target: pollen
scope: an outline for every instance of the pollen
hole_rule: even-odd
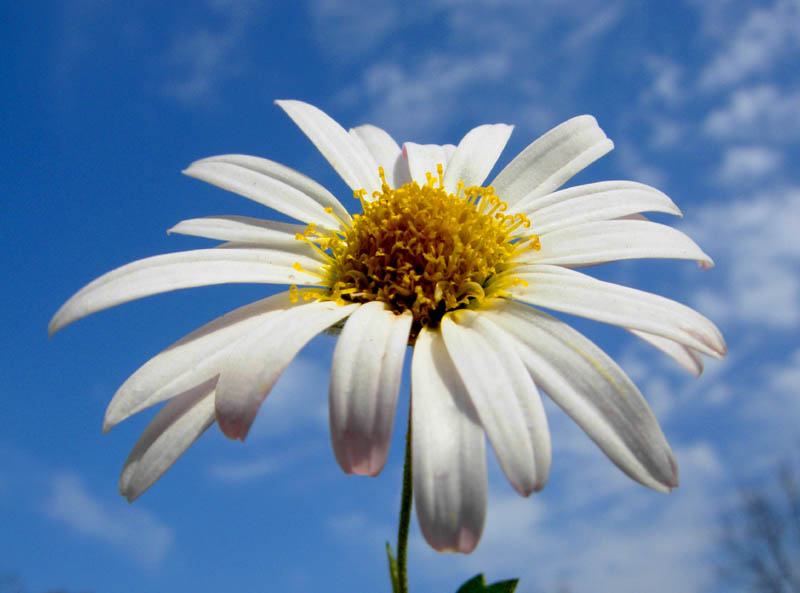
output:
[[[394,190],[387,184],[383,169],[378,169],[383,186],[368,199],[365,189],[354,192],[363,206],[363,213],[355,215],[350,225],[338,219],[339,227],[336,231],[311,225],[297,238],[308,243],[326,257],[324,288],[299,289],[294,292],[294,298],[333,300],[342,303],[380,301],[398,313],[410,311],[414,319],[413,336],[424,326],[436,327],[447,312],[463,308],[478,308],[489,299],[507,295],[505,289],[520,282],[510,274],[514,260],[522,251],[539,249],[538,236],[518,232],[531,226],[524,213],[506,214],[507,206],[494,192],[492,187],[466,187],[459,181],[456,193],[447,192],[443,182],[443,166],[437,167],[437,177],[428,172],[426,184],[407,183]]]

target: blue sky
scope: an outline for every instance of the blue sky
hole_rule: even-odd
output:
[[[2,193],[4,200],[3,310],[0,466],[0,573],[17,573],[32,593],[58,587],[100,593],[155,591],[389,591],[382,542],[395,537],[407,395],[401,399],[390,462],[377,479],[344,476],[333,459],[327,428],[327,380],[333,340],[321,336],[303,350],[266,402],[246,443],[230,442],[212,427],[147,494],[130,506],[117,493],[117,477],[128,451],[154,412],[141,413],[103,436],[100,425],[107,402],[126,377],[168,344],[218,315],[268,294],[265,286],[218,286],[157,296],[94,315],[48,339],[45,325],[67,297],[100,274],[137,258],[207,245],[203,240],[164,234],[179,220],[222,213],[278,218],[255,204],[179,174],[196,158],[234,152],[268,157],[311,175],[349,204],[347,187],[272,100],[292,97],[316,104],[347,127],[369,122],[385,128],[400,141],[455,143],[476,124],[503,122],[517,126],[500,165],[549,128],[581,112],[594,114],[617,148],[569,183],[632,178],[666,191],[685,213],[676,226],[689,233],[718,264],[706,272],[687,262],[628,262],[597,269],[599,276],[685,301],[713,319],[726,336],[731,354],[696,380],[625,332],[578,320],[577,326],[614,356],[638,383],[658,417],[681,465],[681,487],[668,496],[649,491],[625,478],[561,411],[548,406],[554,449],[552,476],[545,491],[528,499],[517,497],[490,456],[490,505],[484,537],[471,557],[433,553],[412,523],[410,567],[411,591],[449,591],[480,570],[492,580],[521,576],[520,593],[557,591],[674,592],[727,591],[713,584],[717,513],[735,497],[735,485],[757,483],[770,475],[777,460],[797,452],[800,372],[800,175],[796,166],[800,137],[800,5],[797,0],[639,3],[620,0],[367,2],[362,0],[313,0],[293,3],[228,0],[164,4],[78,1],[66,3],[6,3],[2,25]]]

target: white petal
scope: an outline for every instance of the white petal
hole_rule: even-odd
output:
[[[239,342],[227,353],[216,389],[216,406],[217,420],[222,431],[228,437],[244,440],[263,400],[300,349],[312,338],[351,313],[358,305],[338,306],[335,302],[324,301],[306,304],[273,315]]]
[[[214,421],[214,386],[216,381],[211,379],[181,394],[168,402],[149,424],[135,445],[124,464],[119,483],[119,491],[130,502],[136,499],[163,475],[177,459]]]
[[[463,181],[465,187],[482,185],[505,147],[514,126],[505,124],[495,124],[493,125],[483,125],[475,128],[466,134],[459,144],[448,163],[444,175],[444,184],[447,191],[451,193],[455,193],[458,181]]]
[[[284,292],[237,309],[218,318],[194,331],[151,359],[130,376],[116,392],[106,411],[103,428],[106,432],[119,422],[140,411],[163,400],[174,397],[198,384],[218,376],[224,367],[226,353],[242,338],[260,326],[271,316],[300,305],[292,303],[289,292]]]
[[[427,542],[438,551],[469,553],[475,548],[481,536],[485,519],[487,500],[487,478],[484,434],[460,377],[447,353],[440,333],[423,328],[418,336],[413,352],[411,376],[412,384],[412,455],[414,502],[421,530]]]
[[[346,473],[375,476],[383,469],[388,455],[405,354],[413,318],[410,313],[399,315],[385,309],[383,303],[371,302],[361,306],[350,315],[338,339],[332,361],[330,381],[330,402],[329,409],[332,444],[337,461]]]
[[[506,476],[511,484],[521,495],[526,496],[543,488],[549,474],[551,449],[547,421],[537,389],[516,353],[513,342],[497,327],[481,319],[477,312],[466,310],[460,310],[445,316],[441,323],[441,330],[448,353],[463,381],[467,391]]]
[[[633,258],[668,258],[696,260],[706,267],[713,267],[713,261],[685,234],[669,226],[647,221],[631,220],[611,220],[585,223],[539,235],[541,249],[525,251],[519,260],[528,263],[549,264],[567,266],[583,266]]]
[[[372,125],[364,125],[350,129],[349,133],[360,140],[373,157],[379,167],[383,167],[386,179],[391,187],[397,188],[411,180],[406,159],[403,155],[401,149],[394,139],[384,130]]]
[[[320,282],[319,276],[295,270],[292,266],[297,263],[310,272],[323,273],[320,263],[309,246],[304,246],[295,253],[289,251],[250,247],[208,249],[179,252],[150,257],[130,263],[105,274],[83,288],[74,295],[56,312],[48,327],[50,335],[67,325],[94,312],[150,295],[186,288],[227,283],[273,283],[314,285]]]
[[[676,215],[682,215],[680,211],[670,198],[658,190],[640,183],[625,181],[610,181],[578,186],[517,203],[512,210],[524,212],[533,221],[532,231],[541,234],[588,222],[616,219],[642,212],[663,212]]]
[[[298,243],[295,235],[301,234],[306,230],[307,226],[240,216],[219,216],[183,220],[166,232],[175,233],[218,240],[236,242],[242,244],[255,244],[266,247],[289,249],[296,247]]]
[[[637,329],[667,338],[717,358],[721,358],[727,351],[724,340],[715,325],[691,308],[657,295],[611,283],[601,281],[576,271],[557,266],[543,265],[518,266],[512,274],[527,283],[527,286],[517,285],[510,290],[514,298],[531,304],[620,326],[629,329]]]
[[[629,330],[635,335],[644,340],[665,353],[672,358],[682,367],[689,372],[696,376],[701,376],[704,367],[702,357],[693,349],[666,338],[638,330]]]
[[[372,156],[365,148],[363,143],[355,141],[338,123],[318,108],[304,102],[293,100],[280,100],[276,102],[302,130],[352,190],[366,189],[368,197],[372,195],[373,191],[380,191],[380,181],[378,173],[378,166]]]
[[[520,357],[538,385],[581,426],[614,463],[633,479],[653,489],[665,492],[678,485],[677,464],[658,423],[640,392],[618,365],[592,342],[560,320],[522,304],[505,301],[488,310],[482,310],[481,314],[503,328],[521,342]]]
[[[497,195],[511,207],[523,199],[527,200],[552,192],[581,170],[614,148],[613,144],[599,127],[594,117],[587,115],[582,115],[571,119],[554,128],[528,146],[501,171],[491,184],[494,188]]]
[[[403,152],[407,159],[411,179],[421,185],[424,185],[427,181],[426,173],[431,173],[436,179],[437,175],[437,165],[441,164],[443,168],[447,166],[447,157],[444,146],[430,144],[426,145],[422,145],[410,142],[406,142],[403,146]]]
[[[324,210],[328,207],[342,220],[349,221],[350,217],[343,205],[324,187],[302,174],[281,164],[258,157],[236,154],[215,156],[193,162],[183,173],[188,176],[202,180],[260,203],[303,222],[312,222],[331,228],[338,226],[336,219]]]

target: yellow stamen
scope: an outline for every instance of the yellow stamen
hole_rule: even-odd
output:
[[[323,287],[295,290],[294,298],[329,300],[339,303],[380,301],[396,312],[410,311],[415,319],[411,338],[424,326],[436,326],[447,311],[479,306],[490,299],[509,295],[508,288],[525,283],[513,275],[514,260],[525,251],[540,249],[537,235],[519,233],[520,227],[529,228],[530,222],[524,213],[504,214],[508,207],[495,193],[492,187],[467,187],[459,180],[455,195],[444,189],[444,167],[438,164],[435,175],[429,172],[423,185],[413,181],[395,189],[388,186],[383,168],[378,168],[382,187],[367,200],[365,190],[356,190],[353,195],[362,202],[363,213],[353,217],[352,223],[347,223],[336,216],[330,208],[325,208],[339,223],[340,229],[332,230],[311,224],[297,238],[311,245],[325,257],[324,276],[305,270],[296,262],[294,269],[321,277]]]

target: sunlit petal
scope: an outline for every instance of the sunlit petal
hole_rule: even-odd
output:
[[[306,225],[276,222],[253,218],[237,216],[221,216],[217,217],[208,217],[185,220],[172,227],[168,232],[244,244],[256,244],[263,247],[278,248],[289,250],[296,250],[300,244],[296,237],[298,233],[302,234],[306,229]],[[317,253],[306,249],[309,255],[313,257]]]
[[[237,342],[263,324],[268,318],[296,306],[287,291],[229,312],[194,331],[151,359],[130,376],[117,391],[108,406],[103,425],[105,431],[132,415],[150,406],[177,395],[220,374],[223,369],[227,353]]]
[[[689,372],[697,376],[701,375],[704,367],[703,360],[699,353],[692,348],[666,338],[639,330],[629,330],[635,335],[639,337],[665,353],[672,358],[682,367]]]
[[[451,192],[456,192],[459,180],[465,187],[479,186],[483,183],[495,164],[504,148],[513,129],[512,125],[500,124],[478,126],[465,135],[448,161],[444,176],[444,184],[446,189]]]
[[[292,100],[280,100],[275,102],[284,110],[309,138],[351,189],[356,190],[365,189],[370,196],[373,191],[380,191],[380,182],[376,163],[373,157],[365,148],[363,143],[355,141],[338,123],[316,107],[300,101]]]
[[[668,196],[656,189],[643,184],[627,181],[608,181],[573,187],[519,202],[514,206],[514,210],[523,212],[532,220],[534,232],[542,234],[583,223],[616,219],[644,212],[662,212],[680,216],[681,212]]]
[[[214,386],[216,381],[211,379],[171,399],[148,425],[136,443],[124,465],[119,482],[119,491],[130,503],[137,498],[162,476],[184,451],[208,428],[214,423]]]
[[[404,359],[413,318],[409,312],[399,316],[385,309],[383,303],[371,302],[360,307],[350,315],[337,341],[332,362],[329,406],[331,437],[336,458],[344,472],[376,476],[385,465],[388,454]]]
[[[547,194],[555,190],[577,173],[614,148],[613,144],[599,127],[594,117],[587,115],[583,115],[571,119],[554,128],[532,143],[508,164],[491,183],[497,194],[510,206],[514,206],[519,202]]]
[[[244,440],[264,399],[293,358],[310,339],[350,314],[358,305],[339,306],[332,301],[320,301],[302,305],[270,317],[241,340],[228,352],[216,389],[216,415],[221,431],[230,438]]]
[[[423,329],[416,342],[412,364],[412,438],[414,499],[421,530],[428,543],[436,550],[469,553],[475,548],[483,530],[487,501],[487,477],[484,433],[458,373],[449,357],[440,333]]]
[[[447,166],[448,158],[444,146],[430,144],[426,145],[422,145],[411,142],[406,142],[403,146],[403,153],[406,155],[411,179],[421,185],[425,184],[428,174],[436,175],[437,169],[437,165]]]
[[[526,251],[519,261],[527,263],[554,264],[570,267],[593,265],[620,260],[642,258],[667,258],[695,260],[707,267],[713,267],[712,259],[700,249],[698,245],[683,233],[671,227],[647,221],[631,220],[610,220],[584,223],[539,235],[541,249]]]
[[[496,326],[486,323],[478,313],[464,310],[443,318],[441,330],[447,350],[462,380],[506,476],[517,491],[525,496],[544,487],[549,474],[551,449],[547,421],[537,389],[521,362],[512,344]]]
[[[603,352],[589,340],[563,322],[531,307],[508,301],[484,312],[486,317],[503,328],[520,342],[519,356],[538,385],[579,424],[616,465],[635,480],[653,489],[665,491],[678,485],[677,464],[656,420],[643,397],[627,375]]]
[[[256,283],[313,284],[319,282],[319,277],[296,269],[294,264],[299,263],[303,269],[321,273],[320,263],[307,246],[305,255],[284,250],[246,247],[234,248],[195,250],[160,255],[136,261],[109,272],[90,283],[70,298],[54,315],[48,328],[51,335],[65,326],[87,315],[104,309],[150,295],[181,289],[227,283]]]
[[[515,275],[528,284],[513,287],[513,298],[532,304],[632,329],[636,329],[667,338],[711,356],[718,358],[727,353],[727,347],[718,329],[707,319],[692,309],[674,301],[649,293],[592,278],[579,272],[556,266],[544,265],[525,266]]]
[[[397,142],[385,131],[378,127],[370,125],[364,125],[350,129],[349,134],[362,142],[375,160],[376,164],[384,169],[387,181],[394,187],[399,187],[411,180],[407,162]]]
[[[255,201],[303,222],[311,222],[326,226],[336,226],[336,221],[324,208],[331,208],[334,213],[344,220],[349,220],[349,215],[344,207],[329,191],[311,179],[288,167],[262,158],[244,155],[220,155],[193,162],[183,173],[188,176],[202,180]]]

